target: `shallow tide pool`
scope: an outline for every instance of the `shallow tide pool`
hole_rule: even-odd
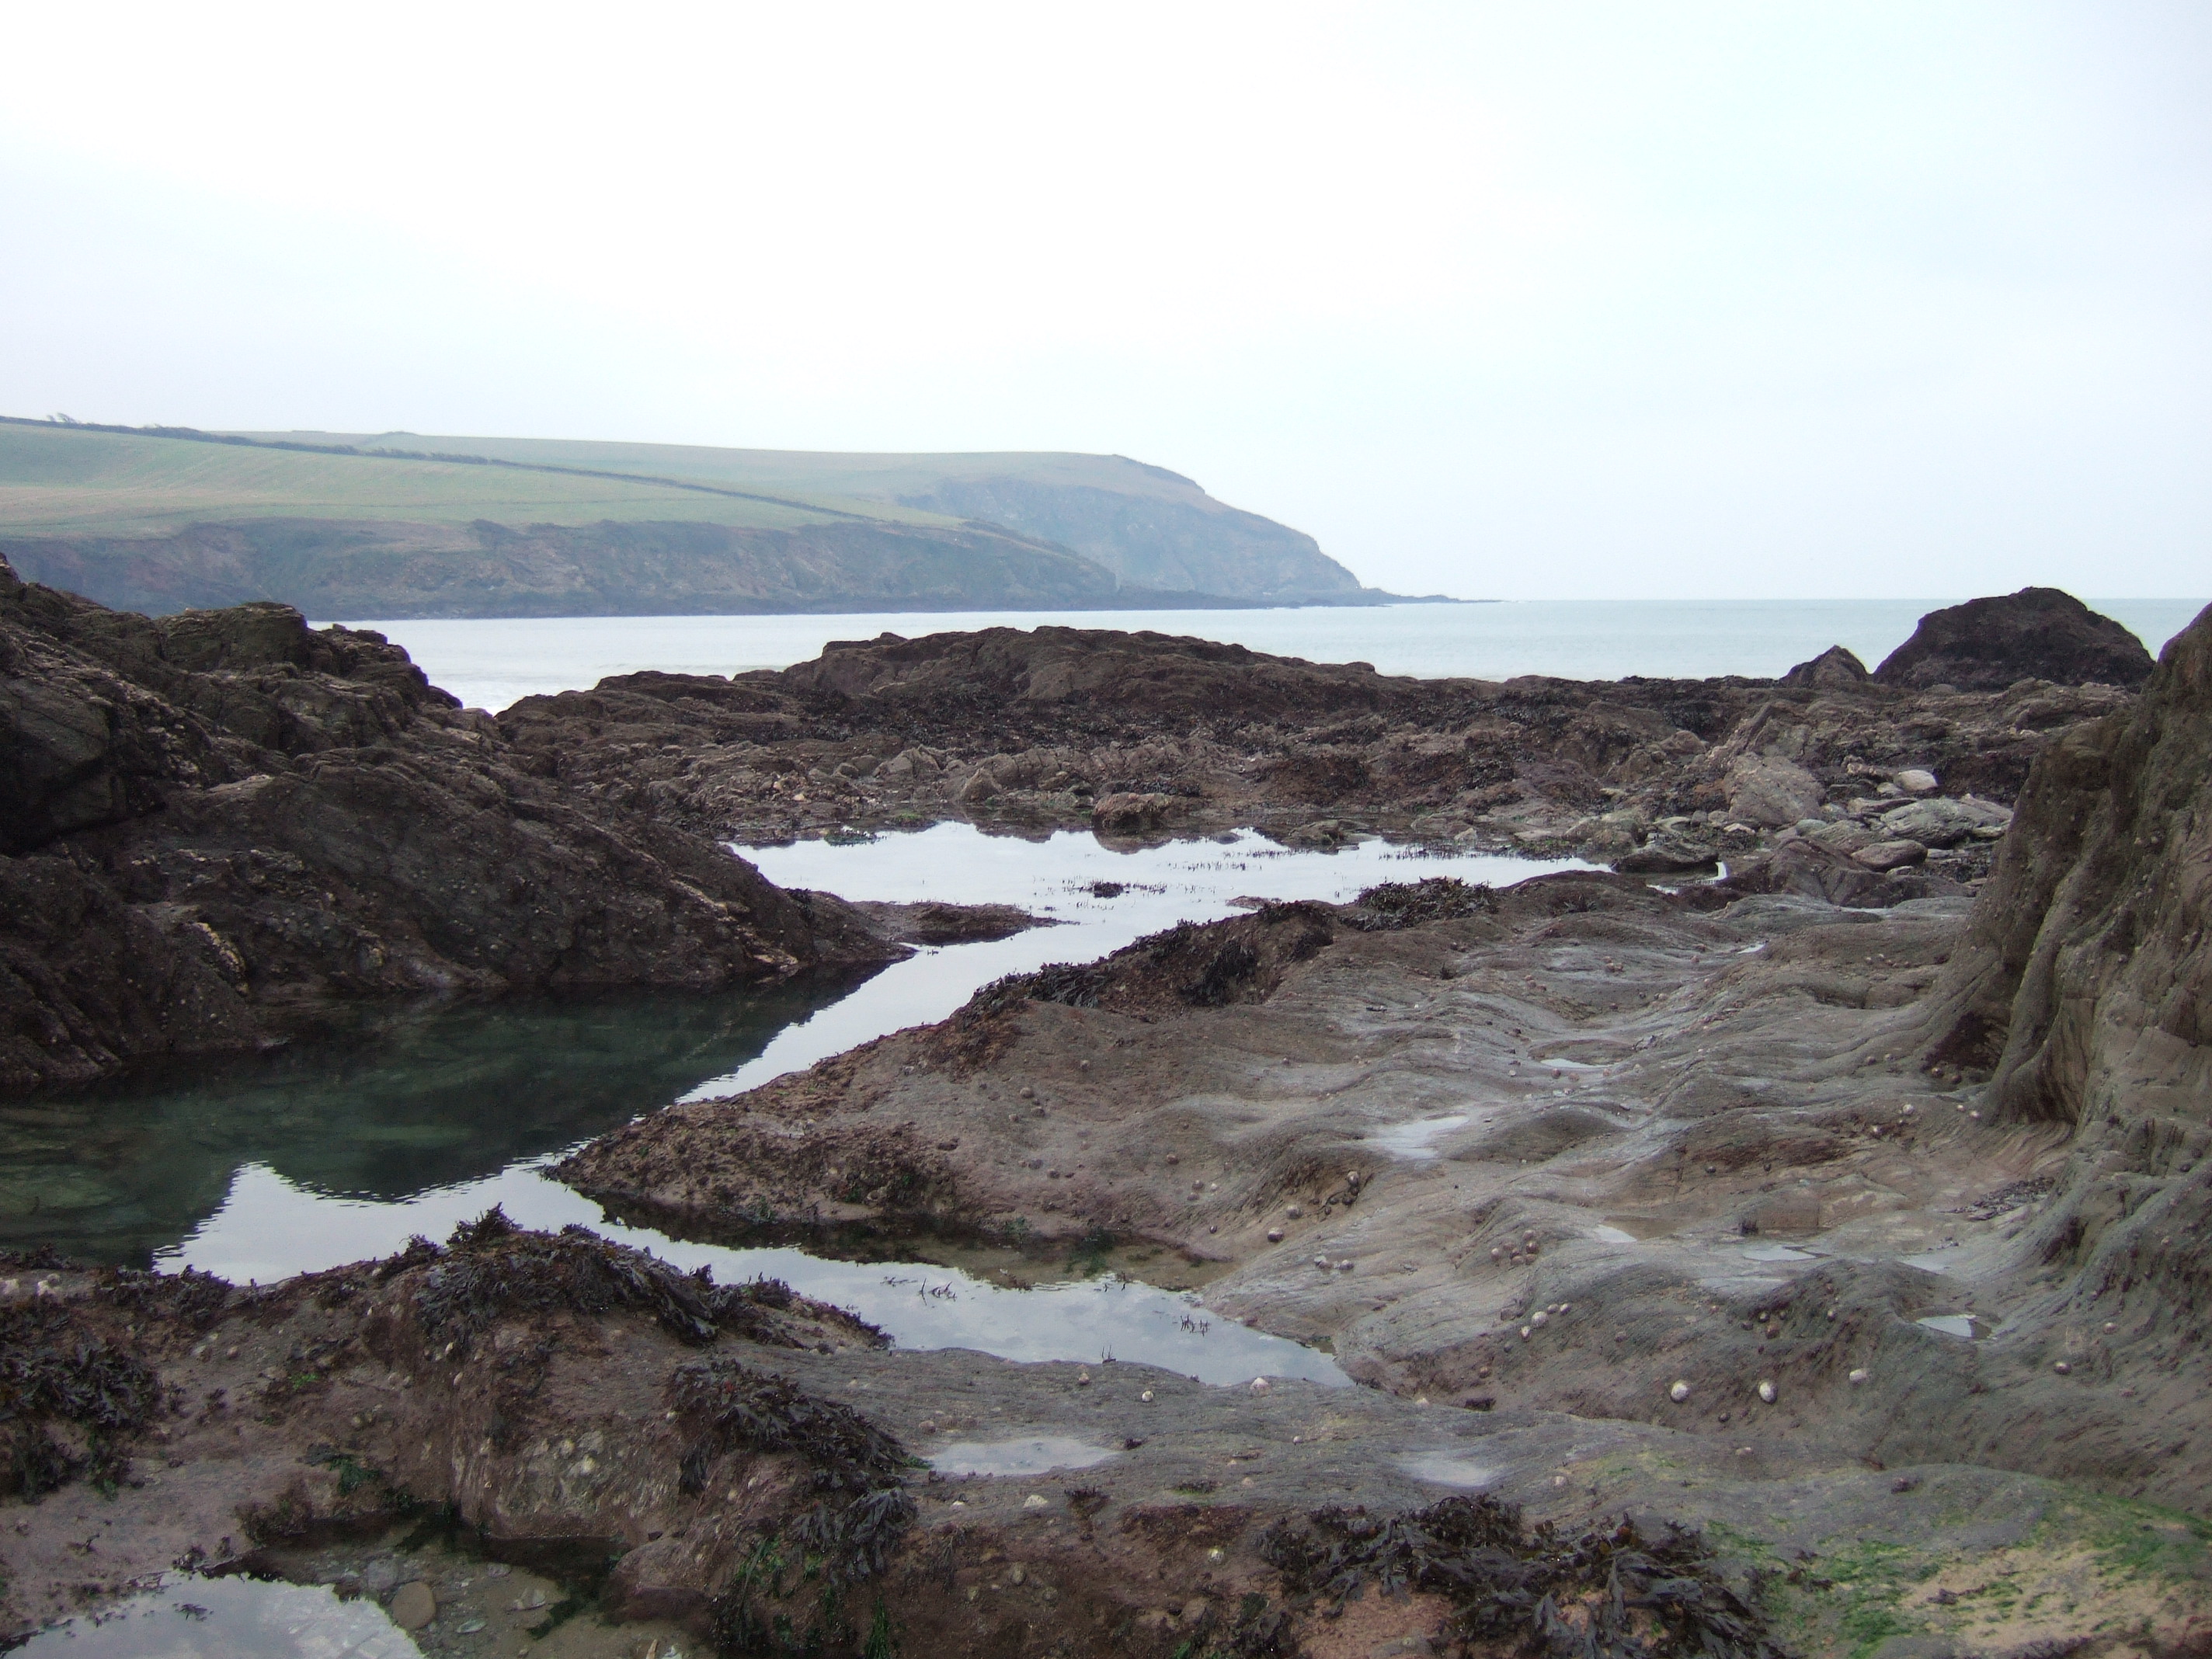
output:
[[[794,1247],[741,1249],[686,1242],[617,1219],[544,1172],[580,1142],[678,1098],[704,1098],[747,1089],[889,1031],[945,1018],[989,981],[1053,962],[1091,960],[1177,921],[1217,920],[1252,900],[1346,900],[1375,883],[1444,874],[1497,885],[1572,866],[1364,843],[1333,853],[1287,850],[1249,832],[1123,851],[1070,831],[1030,842],[947,824],[851,844],[808,842],[745,852],[775,881],[861,899],[1014,903],[1055,923],[1000,941],[930,948],[850,989],[821,986],[717,998],[682,997],[436,1010],[388,1019],[357,1038],[126,1090],[0,1113],[0,1238],[52,1241],[83,1257],[203,1269],[240,1282],[269,1280],[394,1252],[416,1233],[439,1239],[496,1202],[520,1224],[551,1230],[573,1222],[728,1282],[766,1274],[872,1321],[906,1347],[969,1347],[1017,1360],[1142,1360],[1218,1384],[1268,1376],[1344,1382],[1329,1356],[1213,1316],[1199,1297],[1111,1274],[1026,1286],[1036,1264],[1012,1276],[920,1262],[840,1261]]]

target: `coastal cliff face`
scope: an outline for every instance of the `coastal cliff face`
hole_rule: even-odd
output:
[[[135,1060],[252,1047],[276,1040],[339,1003],[359,999],[659,985],[711,988],[896,956],[836,901],[784,893],[714,845],[531,774],[484,717],[463,712],[380,635],[310,629],[290,607],[264,604],[150,620],[21,581],[0,564],[0,1092],[87,1081]]]

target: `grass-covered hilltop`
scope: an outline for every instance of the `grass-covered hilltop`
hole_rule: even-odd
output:
[[[1322,552],[1311,536],[1216,501],[1188,477],[1122,457],[1066,453],[845,454],[527,439],[311,433],[221,434],[0,417],[0,548],[24,577],[154,615],[271,598],[323,617],[596,615],[1376,603],[1387,599]]]

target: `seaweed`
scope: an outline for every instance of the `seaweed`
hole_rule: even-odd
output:
[[[222,1278],[189,1267],[174,1274],[127,1268],[117,1269],[103,1276],[93,1291],[93,1300],[143,1318],[171,1319],[201,1332],[214,1327],[228,1310],[234,1287]]]
[[[110,1491],[128,1475],[128,1462],[118,1443],[153,1422],[165,1402],[159,1375],[136,1357],[82,1330],[70,1309],[50,1303],[0,1310],[0,1489],[33,1499],[59,1486],[79,1473],[86,1473],[104,1490]],[[57,1441],[48,1425],[57,1421],[76,1425],[86,1433],[86,1451],[79,1457]]]
[[[787,1286],[766,1279],[734,1286],[717,1286],[705,1267],[688,1274],[643,1252],[617,1245],[574,1223],[553,1235],[520,1229],[496,1206],[477,1220],[458,1225],[443,1250],[418,1239],[395,1261],[421,1267],[423,1277],[413,1299],[426,1334],[464,1346],[504,1315],[562,1309],[593,1315],[620,1308],[649,1312],[663,1328],[689,1346],[705,1346],[726,1329],[771,1346],[802,1346],[770,1316],[801,1301]]]
[[[1469,884],[1452,877],[1431,877],[1413,884],[1386,883],[1364,890],[1343,914],[1346,924],[1361,932],[1395,931],[1422,924],[1493,913],[1497,904],[1495,891],[1486,884]]]
[[[777,1539],[763,1538],[717,1601],[714,1620],[717,1642],[726,1652],[809,1651],[840,1624],[836,1591],[883,1571],[917,1509],[901,1477],[913,1461],[897,1438],[845,1405],[811,1395],[782,1376],[757,1371],[733,1359],[686,1363],[671,1373],[666,1392],[667,1403],[697,1428],[679,1464],[678,1488],[691,1494],[703,1492],[713,1461],[731,1449],[796,1454],[806,1463],[811,1504],[787,1530],[811,1577],[818,1573],[826,1581],[822,1619],[803,1633],[794,1632],[787,1613],[766,1612],[762,1601],[781,1598],[783,1561]]]
[[[1261,1539],[1261,1550],[1294,1597],[1340,1607],[1371,1582],[1384,1593],[1416,1589],[1443,1595],[1454,1604],[1454,1634],[1552,1659],[1781,1659],[1761,1615],[1723,1582],[1700,1534],[1676,1527],[1655,1538],[1626,1518],[1618,1526],[1567,1538],[1550,1522],[1524,1529],[1520,1507],[1484,1495],[1449,1498],[1427,1508],[1383,1519],[1339,1507],[1313,1511],[1304,1521],[1279,1522]]]

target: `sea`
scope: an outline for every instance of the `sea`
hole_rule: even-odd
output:
[[[1647,678],[1776,677],[1838,643],[1850,647],[1871,668],[1910,635],[1922,614],[1954,601],[1923,599],[1620,601],[1595,599],[1252,610],[910,612],[805,615],[354,620],[348,625],[375,629],[404,647],[434,681],[473,707],[497,712],[525,696],[592,687],[602,678],[643,671],[726,675],[756,669],[779,669],[817,656],[828,641],[1005,627],[1029,629],[1046,625],[1137,630],[1242,644],[1255,651],[1321,662],[1365,662],[1384,674],[1502,679],[1528,674],[1588,680]],[[2088,599],[2087,604],[2133,629],[2154,654],[2207,605],[2203,598]]]

